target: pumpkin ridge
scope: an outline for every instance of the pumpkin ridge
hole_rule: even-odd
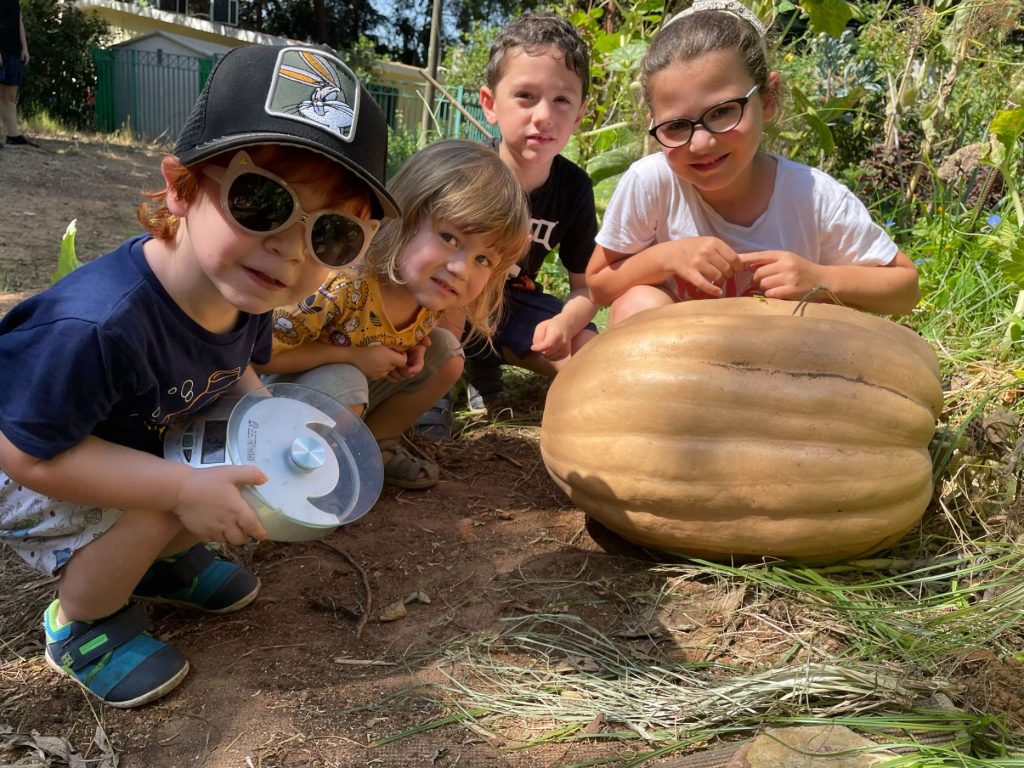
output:
[[[780,375],[792,378],[816,380],[821,379],[835,379],[883,390],[889,392],[913,403],[918,404],[916,399],[897,389],[880,383],[870,381],[862,376],[853,377],[840,373],[834,373],[822,371],[791,371],[775,367],[771,368],[744,363],[740,361],[725,363],[708,360],[707,365],[734,371],[739,371],[753,373],[761,373],[767,375]]]

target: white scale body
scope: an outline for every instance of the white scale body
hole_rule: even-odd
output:
[[[164,457],[199,468],[226,465],[254,465],[269,478],[261,486],[241,486],[242,497],[254,508],[272,541],[299,541],[323,537],[340,526],[362,517],[378,499],[383,483],[383,464],[375,439],[362,422],[346,408],[322,393],[298,384],[271,384],[240,399],[227,397],[196,413],[193,419],[169,427],[164,440]]]

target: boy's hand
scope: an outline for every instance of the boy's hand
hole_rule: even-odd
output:
[[[747,253],[740,256],[741,261],[753,272],[753,283],[762,292],[765,297],[792,300],[800,300],[825,281],[824,268],[820,265],[810,262],[789,251],[772,250]]]
[[[352,363],[362,371],[370,381],[386,378],[395,369],[406,365],[407,359],[405,351],[398,351],[386,346],[378,345],[366,347],[355,347],[354,350],[359,350],[357,355],[353,359]]]
[[[566,319],[561,315],[557,315],[536,325],[531,350],[540,354],[549,360],[555,361],[563,359],[569,355],[571,351],[572,336]]]
[[[224,542],[238,545],[243,544],[250,538],[261,540],[266,538],[267,534],[256,513],[242,497],[238,486],[243,484],[260,485],[268,480],[260,470],[252,466],[220,466],[193,470],[187,482],[183,483],[175,505],[172,510],[178,517],[184,527],[203,541]]]
[[[676,242],[680,246],[669,256],[668,270],[700,291],[714,297],[721,297],[724,293],[723,284],[737,273],[743,270],[743,263],[734,250],[719,238],[707,236],[680,239]]]

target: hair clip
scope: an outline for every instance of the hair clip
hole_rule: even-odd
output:
[[[736,0],[694,0],[691,6],[674,15],[663,25],[663,29],[678,20],[694,13],[704,11],[715,11],[727,13],[748,23],[753,26],[761,41],[762,47],[767,55],[766,37],[767,30],[757,15],[744,5]]]

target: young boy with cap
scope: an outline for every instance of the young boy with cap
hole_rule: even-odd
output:
[[[347,66],[329,49],[310,46],[249,46],[231,50],[214,69],[171,155],[160,162],[165,188],[138,209],[147,232],[83,266],[47,290],[15,307],[0,323],[0,538],[39,571],[59,575],[58,597],[45,612],[46,660],[106,703],[119,707],[138,707],[167,693],[185,677],[189,664],[176,649],[148,634],[145,610],[129,598],[168,602],[215,613],[235,612],[253,600],[261,585],[255,575],[218,555],[205,542],[241,543],[266,537],[260,521],[238,492],[241,484],[261,484],[266,478],[253,466],[192,467],[162,459],[161,437],[170,422],[188,416],[229,391],[240,394],[260,386],[251,364],[267,362],[271,348],[271,310],[310,295],[331,272],[362,254],[380,216],[398,216],[397,206],[384,187],[387,127],[383,114]]]

